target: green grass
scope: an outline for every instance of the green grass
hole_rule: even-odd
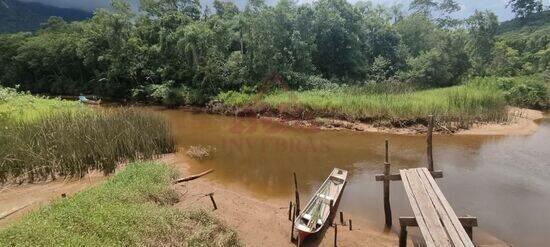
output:
[[[13,182],[33,182],[39,180],[55,179],[59,176],[66,177],[80,177],[92,170],[98,170],[111,174],[120,163],[140,159],[147,159],[159,154],[173,152],[176,144],[171,136],[167,121],[157,114],[131,109],[108,109],[92,110],[91,108],[56,99],[46,99],[25,94],[16,93],[10,90],[2,89],[0,92],[4,92],[0,109],[9,109],[16,106],[22,106],[16,109],[21,115],[10,110],[2,117],[0,137],[0,183]]]
[[[68,101],[56,99],[46,99],[48,98],[34,96],[26,93],[18,93],[13,89],[0,87],[0,125],[5,124],[8,122],[13,123],[34,121],[45,115],[51,115],[58,112],[75,111],[81,111],[87,109],[85,106],[75,101]]]
[[[184,212],[168,206],[177,201],[179,195],[169,187],[170,181],[175,175],[174,171],[166,166],[154,163],[142,162],[128,165],[125,169],[101,185],[85,190],[68,199],[59,199],[25,217],[19,222],[0,232],[0,246],[240,246],[239,241],[235,232],[228,228],[204,211],[196,210]]]
[[[400,120],[411,120],[422,119],[429,115],[435,115],[441,118],[457,121],[467,119],[479,121],[499,121],[506,117],[505,108],[506,102],[504,96],[494,87],[480,87],[469,85],[462,85],[446,88],[388,93],[373,91],[368,88],[344,88],[336,90],[284,91],[278,91],[259,97],[245,97],[240,93],[233,93],[221,103],[230,107],[248,107],[259,112],[269,111],[293,116],[322,117],[330,117],[343,118],[351,120],[387,119]]]

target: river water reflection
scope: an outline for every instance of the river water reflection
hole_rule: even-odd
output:
[[[401,168],[426,166],[425,137],[341,131],[323,131],[290,127],[264,120],[252,118],[238,118],[194,113],[178,110],[164,110],[160,113],[169,119],[179,146],[186,147],[193,145],[209,145],[217,149],[213,159],[192,165],[193,170],[199,171],[212,167],[217,171],[208,177],[224,184],[242,186],[260,198],[289,198],[292,192],[292,171],[297,172],[303,198],[308,198],[315,188],[320,185],[334,166],[350,171],[349,180],[339,209],[367,218],[383,228],[382,184],[374,181],[374,175],[383,171],[384,139],[390,139],[390,157],[393,173]],[[444,178],[438,179],[438,183],[458,215],[470,214],[478,217],[481,229],[515,246],[547,246],[550,242],[550,174],[550,120],[543,120],[537,132],[529,136],[434,136],[434,157],[436,169],[444,170]],[[401,215],[413,215],[400,182],[391,182],[391,200],[394,217]]]

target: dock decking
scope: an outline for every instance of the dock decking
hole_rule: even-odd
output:
[[[407,195],[414,214],[414,217],[428,247],[434,246],[438,246],[474,247],[474,245],[459,219],[439,188],[427,168],[416,168],[400,170],[401,177]],[[402,227],[402,234],[400,234],[400,245],[406,242],[406,227],[415,225],[405,220],[399,220]]]

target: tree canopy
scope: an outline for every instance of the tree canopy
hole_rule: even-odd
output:
[[[56,94],[93,93],[118,99],[129,98],[143,99],[155,91],[177,88],[184,91],[185,103],[201,105],[220,92],[231,90],[267,90],[283,86],[298,89],[308,89],[324,83],[358,85],[368,82],[384,83],[398,81],[435,87],[458,84],[465,77],[481,75],[516,75],[542,72],[549,69],[549,47],[548,25],[543,24],[534,30],[499,33],[499,25],[494,13],[476,11],[473,16],[465,20],[454,19],[450,14],[460,7],[452,0],[416,0],[412,6],[413,12],[408,14],[398,5],[387,7],[374,5],[369,2],[350,3],[344,0],[321,0],[308,4],[298,4],[289,0],[281,0],[272,7],[261,0],[251,0],[242,11],[232,3],[219,0],[214,1],[212,9],[202,7],[198,0],[142,0],[140,12],[133,12],[124,0],[114,0],[112,10],[98,10],[90,20],[66,23],[62,18],[52,18],[35,33],[0,34],[0,84],[11,86],[18,84],[24,89],[39,93]]]

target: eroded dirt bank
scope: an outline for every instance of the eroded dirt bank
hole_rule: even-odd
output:
[[[84,189],[97,184],[107,178],[101,172],[93,172],[80,179],[68,179],[66,180],[60,179],[56,181],[43,182],[31,184],[17,185],[6,185],[0,188],[0,229],[3,229],[11,223],[16,221],[33,210],[50,203],[53,199],[61,198],[62,194],[70,196]]]
[[[427,121],[424,117],[414,120],[383,120],[351,121],[333,118],[304,118],[296,116],[289,116],[268,112],[260,114],[248,111],[230,110],[219,110],[208,108],[184,107],[185,110],[197,112],[205,112],[213,114],[230,115],[245,117],[250,117],[254,116],[263,120],[276,122],[293,127],[306,128],[311,128],[325,130],[350,130],[363,132],[382,133],[402,135],[412,135],[425,134],[427,131]],[[433,132],[443,134],[470,135],[528,135],[534,133],[538,127],[536,120],[543,118],[543,111],[508,106],[506,107],[508,121],[495,123],[477,122],[472,124],[456,123],[440,124],[436,121]]]

